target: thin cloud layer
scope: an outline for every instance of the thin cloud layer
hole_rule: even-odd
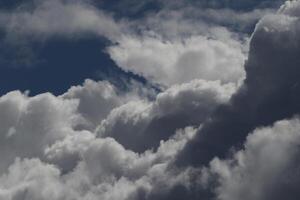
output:
[[[14,12],[0,12],[0,26],[4,28],[8,37],[33,37],[37,39],[46,39],[52,36],[57,36],[74,37],[81,34],[88,33],[96,34],[111,39],[117,37],[120,31],[118,26],[111,16],[89,4],[79,1],[67,1],[55,0],[51,1],[39,0],[22,6]]]

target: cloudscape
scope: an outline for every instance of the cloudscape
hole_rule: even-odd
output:
[[[69,0],[0,0],[0,200],[242,200],[300,200],[300,1],[295,0]]]

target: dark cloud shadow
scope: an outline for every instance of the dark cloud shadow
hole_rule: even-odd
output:
[[[289,31],[279,33],[275,35],[263,29],[258,29],[253,36],[250,47],[249,57],[245,67],[247,75],[243,86],[232,98],[229,104],[220,106],[209,120],[205,123],[203,127],[197,134],[194,140],[187,144],[185,148],[178,157],[177,162],[178,165],[194,165],[196,166],[208,164],[213,157],[225,158],[233,148],[240,148],[243,144],[249,132],[258,127],[269,125],[278,120],[289,118],[300,112],[300,62],[299,58],[300,52],[300,40],[291,36]]]

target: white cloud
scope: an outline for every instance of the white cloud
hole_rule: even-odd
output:
[[[44,151],[48,146],[53,144],[57,141],[65,138],[66,136],[76,134],[84,134],[88,130],[93,131],[96,126],[109,114],[112,109],[132,100],[143,97],[138,95],[135,84],[128,93],[122,93],[108,82],[95,82],[90,80],[86,80],[83,86],[72,87],[68,92],[61,96],[57,97],[49,93],[42,94],[32,97],[30,97],[18,91],[14,91],[0,97],[0,116],[2,120],[0,122],[0,136],[1,140],[0,144],[0,154],[3,159],[0,165],[0,174],[4,171],[13,160],[17,157],[25,158],[38,157],[42,159]],[[85,134],[81,137],[85,138]]]
[[[66,93],[61,96],[64,99],[75,99],[79,101],[78,110],[81,116],[85,118],[84,124],[81,124],[81,129],[87,129],[92,131],[101,121],[107,117],[111,110],[124,104],[130,101],[142,99],[147,98],[147,95],[152,95],[152,90],[135,82],[131,82],[128,86],[129,87],[127,92],[122,91],[118,90],[115,86],[110,83],[106,81],[101,81],[97,82],[87,79],[82,86],[72,86]]]
[[[165,10],[147,15],[142,20],[129,20],[123,19],[116,21],[112,15],[94,6],[88,2],[78,1],[45,0],[33,2],[33,6],[25,6],[10,12],[0,12],[0,26],[5,29],[7,38],[18,43],[19,38],[42,40],[56,36],[61,36],[69,38],[80,37],[91,34],[106,38],[116,44],[107,48],[112,59],[118,64],[121,69],[141,75],[150,80],[168,87],[175,84],[188,82],[197,78],[207,80],[220,80],[224,82],[237,82],[243,79],[244,75],[243,65],[247,46],[243,40],[247,40],[247,36],[229,31],[226,27],[222,27],[222,19],[234,19],[243,21],[252,21],[262,14],[257,10],[254,14],[246,13],[241,17],[237,17],[234,11],[224,10],[216,12],[212,10],[198,13],[193,9],[188,7],[180,11],[176,10]],[[209,24],[203,17],[211,16],[217,21],[215,25]]]
[[[26,159],[22,160],[18,159],[10,166],[8,171],[0,177],[0,199],[18,199],[45,200],[52,199],[56,200],[81,199],[92,200],[100,198],[106,200],[139,199],[141,195],[145,197],[154,188],[159,184],[163,184],[167,187],[172,187],[173,184],[182,182],[188,184],[188,179],[184,177],[189,175],[187,172],[176,174],[167,171],[167,163],[171,161],[174,156],[183,146],[188,139],[194,134],[194,130],[189,128],[184,131],[178,132],[176,136],[169,141],[161,144],[161,146],[157,152],[151,152],[141,155],[126,150],[112,139],[91,138],[89,142],[84,145],[85,149],[75,149],[81,151],[78,165],[73,171],[63,175],[57,166],[42,162],[38,159]],[[74,143],[64,143],[61,145],[53,145],[53,153],[59,152],[59,146],[70,145],[77,145],[74,139]]]
[[[214,29],[219,28],[227,28],[237,33],[242,36],[246,36],[242,33],[246,33],[251,30],[253,25],[266,14],[274,13],[276,11],[272,9],[257,9],[246,11],[239,11],[227,8],[221,8],[217,9],[211,8],[204,8],[188,5],[182,5],[177,8],[165,8],[157,12],[150,13],[144,18],[131,22],[133,27],[145,31],[153,31],[165,37],[170,38],[187,37],[193,35],[198,35],[213,36]]]
[[[219,200],[237,200],[242,198],[252,200],[281,199],[285,197],[292,199],[296,198],[299,194],[298,190],[295,190],[299,182],[298,172],[299,164],[299,152],[300,136],[299,132],[300,128],[300,123],[298,118],[290,120],[285,120],[277,122],[271,127],[260,128],[249,135],[245,144],[245,149],[237,152],[232,160],[222,160],[216,159],[211,162],[211,170],[219,176],[220,185],[216,190]]]
[[[16,160],[13,165],[9,167],[7,174],[0,176],[0,199],[3,200],[21,199],[23,200],[27,199],[36,200],[46,200],[50,199],[57,200],[61,199],[70,200],[76,198],[68,189],[64,187],[63,182],[60,178],[60,171],[54,166],[47,164],[43,163],[38,159],[27,159],[23,160],[17,159]]]
[[[55,141],[63,138],[72,131],[72,127],[81,121],[81,117],[75,113],[78,103],[76,100],[65,100],[57,98],[50,94],[43,94],[33,97],[27,97],[26,95],[16,91],[17,92],[12,92],[5,95],[0,98],[0,114],[1,118],[0,127],[0,139],[1,137],[0,154],[3,160],[2,159],[0,166],[0,172],[3,172],[12,161],[17,157],[30,157],[41,156],[45,147],[50,144],[54,143]]]
[[[47,93],[31,97],[16,91],[0,97],[0,115],[6,120],[0,120],[1,146],[0,199],[10,200],[15,199],[46,200],[50,198],[55,200],[82,199],[92,200],[101,198],[105,200],[128,199],[139,199],[143,196],[154,193],[168,192],[175,184],[182,184],[189,188],[191,170],[172,171],[168,166],[177,154],[194,135],[197,130],[190,127],[178,131],[165,141],[159,142],[157,150],[149,150],[142,154],[126,149],[113,138],[100,138],[88,129],[82,128],[78,131],[78,126],[94,119],[105,118],[105,114],[110,112],[106,109],[121,106],[128,101],[135,102],[138,97],[135,91],[119,96],[113,86],[106,82],[94,82],[88,79],[83,86],[72,87],[68,92],[61,96],[57,97]],[[155,103],[158,111],[169,113],[171,111],[166,102],[178,99],[179,103],[187,97],[202,99],[203,106],[205,105],[214,107],[214,103],[205,101],[206,97],[213,101],[226,102],[234,89],[232,85],[222,86],[217,82],[208,83],[201,81],[195,81],[189,84],[176,86],[162,94]],[[92,107],[100,106],[99,111],[104,113],[101,117],[92,115],[88,106],[89,102],[92,102]],[[115,104],[114,100],[119,98],[120,102]],[[159,186],[164,186],[164,190]],[[105,109],[101,106],[105,105]]]
[[[298,118],[278,122],[272,127],[259,128],[249,135],[243,150],[239,150],[230,158],[223,160],[215,158],[206,169],[178,168],[173,165],[177,155],[192,138],[199,132],[190,126],[198,127],[202,122],[210,120],[210,116],[220,105],[228,103],[239,82],[245,76],[242,67],[245,57],[245,47],[236,36],[225,28],[215,27],[203,32],[202,27],[194,31],[188,31],[192,24],[181,24],[178,31],[168,34],[155,25],[152,31],[142,31],[141,35],[127,33],[121,36],[119,27],[109,16],[90,6],[77,2],[73,4],[57,0],[53,1],[40,1],[31,13],[23,10],[10,14],[4,14],[9,21],[7,28],[13,32],[23,34],[36,34],[44,37],[63,34],[69,35],[85,32],[92,32],[119,42],[115,46],[111,46],[108,51],[121,68],[144,76],[155,83],[163,84],[168,88],[157,95],[156,99],[152,101],[141,95],[140,90],[133,85],[129,93],[123,93],[107,82],[96,82],[88,80],[81,86],[75,86],[61,96],[57,97],[48,93],[30,97],[17,91],[12,92],[0,97],[0,199],[11,200],[19,199],[38,200],[74,200],[78,199],[89,200],[99,199],[108,200],[150,199],[169,192],[178,184],[189,190],[204,186],[214,191],[220,200],[251,199],[258,200],[292,198],[298,197],[298,177],[299,161],[300,123]],[[298,2],[294,1],[283,6],[278,14],[264,18],[256,27],[256,32],[267,33],[260,35],[262,39],[267,36],[275,41],[278,37],[291,36],[284,47],[289,47],[298,37]],[[166,20],[161,24],[169,24],[169,30],[176,29],[177,24]],[[217,179],[213,186],[209,185],[211,178],[214,182]],[[197,179],[202,174],[202,179]]]
[[[110,55],[123,70],[130,71],[143,76],[152,81],[167,86],[188,82],[194,79],[200,79],[213,81],[220,80],[224,83],[232,82],[237,84],[244,76],[244,71],[243,66],[245,59],[243,52],[244,48],[242,44],[231,38],[230,33],[223,29],[222,31],[227,35],[225,39],[219,40],[201,36],[196,36],[181,40],[177,40],[173,41],[165,40],[159,37],[124,37],[118,45],[113,46],[108,49]]]

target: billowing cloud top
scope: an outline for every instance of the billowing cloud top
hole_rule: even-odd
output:
[[[105,51],[121,70],[143,77],[143,81],[130,78],[122,83],[124,87],[106,79],[101,81],[86,79],[81,85],[73,86],[62,95],[44,93],[31,96],[30,92],[12,91],[0,97],[0,200],[154,200],[185,199],[196,200],[271,200],[278,199],[298,200],[300,196],[299,154],[300,134],[300,84],[300,1],[288,1],[276,10],[279,1],[246,1],[242,3],[235,1],[163,1],[148,0],[140,1],[118,1],[113,5],[106,2],[71,0],[35,0],[0,11],[0,27],[4,36],[2,40],[10,44],[23,44],[44,43],[55,37],[72,40],[93,36],[106,40]]]

